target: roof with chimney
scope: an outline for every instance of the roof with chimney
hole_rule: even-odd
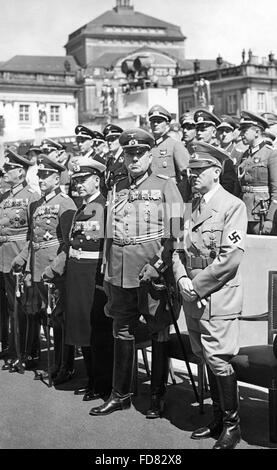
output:
[[[136,12],[128,0],[123,2],[119,0],[113,9],[105,12],[99,16],[69,35],[69,41],[81,36],[85,36],[97,38],[125,38],[140,39],[145,38],[148,40],[155,39],[168,41],[173,40],[178,41],[183,41],[186,39],[182,32],[180,27],[175,25],[142,13]]]
[[[79,67],[77,65],[75,60],[73,56],[38,56],[20,55],[16,55],[9,60],[5,62],[0,63],[0,71],[12,72],[33,73],[62,74],[66,74],[64,73],[75,75],[75,74]]]

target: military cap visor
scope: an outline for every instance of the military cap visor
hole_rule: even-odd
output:
[[[207,124],[216,127],[219,125],[220,125],[221,121],[216,115],[204,109],[199,109],[201,110],[197,110],[194,115],[194,120],[196,124],[196,127],[203,124]]]
[[[107,140],[109,137],[114,136],[119,136],[122,134],[123,130],[123,129],[118,126],[110,124],[108,124],[103,130],[103,134],[105,139]]]
[[[196,142],[194,146],[194,152],[191,157],[189,163],[189,169],[200,168],[206,168],[215,166],[221,168],[222,168],[222,164],[225,160],[229,158],[229,154],[222,149],[213,146],[204,142]]]
[[[144,148],[149,149],[153,148],[153,147],[155,143],[153,136],[149,133],[143,129],[139,128],[135,128],[137,129],[130,129],[123,132],[120,137],[119,142],[123,149],[127,149]]]
[[[85,176],[89,176],[94,174],[99,176],[105,171],[106,167],[106,163],[104,159],[100,156],[96,156],[95,158],[87,157],[81,157],[74,161],[72,165],[73,173],[71,177],[72,179],[79,177]]]
[[[164,108],[162,106],[156,105],[149,110],[148,115],[149,120],[154,119],[157,117],[159,117],[163,119],[168,122],[170,122],[172,118],[171,119],[171,114]]]
[[[13,151],[9,149],[5,155],[4,169],[8,171],[9,170],[15,168],[27,168],[33,165],[34,163]]]
[[[85,126],[79,125],[75,127],[75,135],[78,137],[85,139],[92,140],[93,138],[93,131]]]
[[[64,166],[45,155],[40,155],[37,160],[38,172],[42,171],[46,171],[54,173],[59,173],[63,172],[66,168]]]
[[[55,141],[51,139],[46,138],[48,139],[44,139],[42,142],[41,148],[51,149],[56,150],[64,150],[64,146],[58,142]]]
[[[241,114],[240,124],[240,128],[247,127],[256,126],[264,130],[269,127],[268,123],[264,118],[253,113],[248,111],[242,111]]]

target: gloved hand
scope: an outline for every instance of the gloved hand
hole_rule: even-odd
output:
[[[52,281],[54,279],[55,275],[55,273],[50,266],[47,266],[44,270],[42,274],[42,280],[45,281]]]
[[[159,278],[159,274],[155,268],[149,264],[146,264],[142,270],[141,271],[139,275],[140,282],[149,282],[152,280],[157,279]]]
[[[262,233],[268,235],[271,233],[273,226],[273,225],[272,221],[265,221],[263,227]]]
[[[16,272],[18,272],[22,271],[26,263],[26,261],[19,255],[17,255],[12,262],[12,270]]]

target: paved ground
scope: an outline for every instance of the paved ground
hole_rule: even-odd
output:
[[[1,418],[0,435],[0,449],[164,449],[210,449],[214,443],[212,439],[204,441],[194,441],[190,439],[191,432],[211,417],[210,398],[205,399],[205,415],[200,415],[182,362],[173,361],[178,385],[169,385],[167,396],[167,410],[163,419],[153,420],[145,420],[145,412],[148,406],[149,390],[149,383],[142,365],[140,364],[138,396],[133,399],[133,407],[129,410],[115,413],[106,417],[91,417],[88,413],[91,407],[101,403],[101,401],[83,403],[81,397],[74,396],[73,390],[85,380],[82,361],[79,357],[76,361],[77,374],[73,380],[62,386],[50,389],[42,382],[33,380],[34,374],[31,370],[23,375],[0,371],[0,414]],[[267,393],[263,390],[240,386],[241,402],[241,419],[243,440],[237,448],[241,449],[258,449],[277,448],[268,442]]]

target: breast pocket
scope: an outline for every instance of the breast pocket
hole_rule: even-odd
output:
[[[222,236],[224,227],[222,223],[212,224],[208,223],[210,224],[205,224],[202,228],[202,236],[205,247],[211,250],[215,250],[218,251],[221,245],[222,241]]]

